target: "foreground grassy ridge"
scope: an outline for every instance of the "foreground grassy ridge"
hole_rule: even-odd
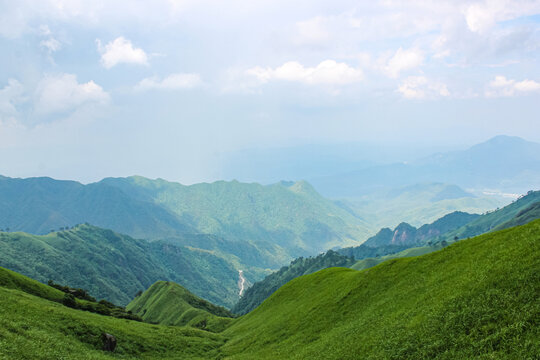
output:
[[[187,327],[181,328],[177,327],[159,326],[94,314],[89,312],[69,308],[61,304],[64,293],[56,289],[6,269],[0,268],[0,359],[85,359],[126,358],[140,357],[147,358],[185,358],[190,359],[219,357],[219,348],[223,343],[223,337],[203,331]],[[112,334],[118,338],[118,346],[114,356],[101,351],[100,335],[103,331]],[[88,301],[77,300],[81,305]]]
[[[222,349],[233,359],[425,359],[429,358],[450,359],[536,359],[540,345],[540,250],[540,219],[527,225],[481,236],[454,244],[440,251],[419,257],[390,260],[370,269],[362,271],[340,268],[332,268],[298,278],[285,285],[254,311],[241,318],[223,333],[231,338]]]
[[[194,295],[184,288],[176,283],[164,281],[158,281],[142,294],[134,299],[127,307],[127,309],[140,316],[147,322],[179,326],[188,325],[214,332],[221,332],[232,320],[232,314],[224,308],[212,304]]]
[[[219,348],[224,342],[222,336],[204,331],[185,327],[159,326],[108,317],[68,308],[62,305],[14,289],[0,288],[0,359],[100,359],[123,358],[173,359],[204,359],[218,357]],[[118,338],[118,345],[114,354],[109,354],[102,351],[100,337],[102,331],[112,334]]]

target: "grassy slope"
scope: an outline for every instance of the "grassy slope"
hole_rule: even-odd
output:
[[[202,359],[213,358],[224,341],[222,336],[204,331],[190,328],[158,326],[139,322],[117,319],[68,308],[60,304],[36,297],[17,290],[0,288],[0,359],[97,359],[128,358],[179,359]],[[101,351],[100,335],[103,331],[112,334],[118,339],[118,345],[114,355]]]
[[[122,357],[171,358],[201,359],[217,355],[224,340],[222,336],[195,329],[159,326],[104,316],[66,307],[59,303],[64,296],[63,292],[6,269],[0,267],[0,359],[105,359]],[[112,334],[118,339],[118,346],[114,356],[101,351],[100,335],[103,331]]]
[[[230,312],[223,308],[212,304],[194,295],[181,286],[172,282],[160,281],[155,283],[141,295],[135,298],[126,308],[136,314],[142,317],[144,321],[166,325],[174,325],[179,326],[188,325],[200,328],[214,332],[222,331],[226,325],[230,323],[232,316]]]
[[[64,298],[65,293],[52,287],[45,285],[13,271],[0,267],[0,287],[18,290],[49,300],[59,302]]]
[[[223,348],[234,359],[373,359],[434,358],[449,359],[484,358],[526,359],[535,357],[540,344],[540,304],[538,297],[540,290],[540,219],[524,226],[487,234],[468,240],[461,241],[439,251],[419,257],[391,260],[364,271],[341,268],[332,268],[298,278],[285,285],[255,310],[238,320],[223,333],[232,338]]]
[[[133,297],[137,291],[146,289],[157,280],[171,280],[180,283],[199,295],[219,304],[230,306],[237,301],[237,270],[224,260],[210,253],[156,242],[151,243],[88,225],[81,225],[72,230],[57,232],[42,236],[19,233],[0,233],[0,265],[43,282],[51,279],[58,283],[84,288],[99,298],[105,298],[118,304],[127,304]]]

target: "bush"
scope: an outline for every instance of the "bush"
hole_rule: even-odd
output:
[[[78,308],[76,299],[75,298],[72,294],[66,293],[64,296],[62,301],[63,305],[64,305],[71,308]]]

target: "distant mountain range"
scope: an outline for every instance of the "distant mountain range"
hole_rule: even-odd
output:
[[[308,179],[323,195],[333,197],[354,198],[377,192],[418,183],[435,182],[454,184],[468,189],[485,190],[489,189],[506,192],[522,193],[535,187],[540,183],[540,144],[526,141],[518,137],[498,136],[483,143],[473,146],[466,150],[438,154],[413,161],[365,168],[355,171]]]
[[[62,181],[45,178],[19,179],[0,177],[0,229],[45,234],[64,227],[86,222],[135,237],[151,240],[166,239],[173,243],[217,252],[240,265],[262,268],[276,268],[297,256],[314,254],[332,247],[352,245],[366,239],[373,229],[359,217],[321,196],[305,181],[267,185],[220,181],[216,183],[187,186],[162,180],[152,180],[140,177],[120,178],[107,178],[100,182],[86,185],[71,181]]]

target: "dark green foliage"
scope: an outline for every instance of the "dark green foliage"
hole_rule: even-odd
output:
[[[127,304],[138,290],[148,287],[158,280],[167,279],[181,283],[199,295],[222,305],[232,306],[237,300],[237,270],[225,260],[209,252],[181,247],[162,242],[147,242],[88,225],[81,225],[71,230],[42,236],[19,233],[0,234],[0,265],[45,282],[50,279],[72,287],[86,289],[95,296],[123,305]]]
[[[312,273],[330,267],[348,267],[354,264],[354,259],[340,254],[330,249],[327,253],[316,256],[318,257],[298,258],[291,262],[289,266],[283,267],[278,271],[267,276],[266,278],[247,289],[236,305],[232,308],[232,312],[239,314],[243,314],[247,313],[255,308],[259,305],[273,293],[282,286],[291,280],[300,276]]]
[[[63,305],[73,308],[77,308],[78,307],[74,295],[67,293],[66,293],[62,301]]]
[[[57,289],[65,293],[68,293],[79,299],[84,300],[86,300],[92,302],[96,302],[96,299],[94,297],[90,296],[87,290],[79,288],[72,288],[68,286],[63,286],[59,284],[54,283],[51,279],[46,284]]]

